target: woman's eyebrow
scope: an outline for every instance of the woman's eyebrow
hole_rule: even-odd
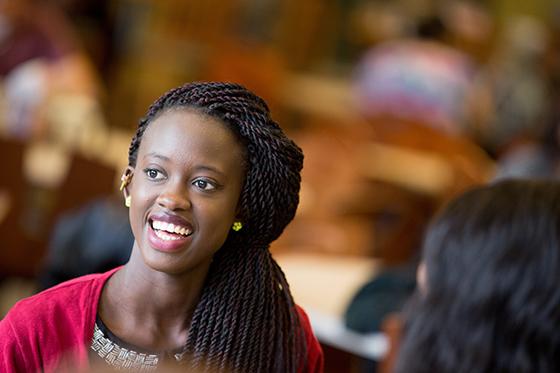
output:
[[[167,161],[169,161],[169,159],[168,157],[154,152],[151,152],[144,155],[144,158],[152,157],[161,159]]]
[[[208,171],[216,174],[220,176],[224,176],[224,173],[220,170],[212,166],[204,165],[199,165],[195,167],[195,170],[200,171]]]

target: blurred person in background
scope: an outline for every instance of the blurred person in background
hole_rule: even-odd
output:
[[[473,138],[494,158],[498,161],[498,178],[517,177],[545,177],[555,175],[557,166],[557,138],[550,133],[550,115],[553,103],[551,94],[552,82],[545,67],[545,54],[549,43],[550,35],[544,23],[535,18],[527,16],[517,16],[508,22],[493,54],[477,78],[473,92],[471,96],[475,114],[471,130]]]
[[[560,31],[558,27],[560,15],[560,7],[551,11],[547,24],[530,17],[519,17],[512,20],[506,30],[507,37],[502,50],[490,66],[485,81],[491,89],[481,92],[480,97],[488,102],[480,122],[482,126],[479,135],[483,144],[499,161],[499,177],[505,178],[514,176],[541,177],[558,177],[560,171]]]
[[[306,150],[306,165],[304,172],[303,202],[295,223],[289,227],[282,245],[330,252],[371,254],[377,251],[374,234],[382,238],[387,226],[374,233],[376,222],[396,216],[391,225],[401,228],[406,224],[410,224],[396,246],[408,246],[400,254],[416,252],[416,233],[431,210],[431,205],[471,185],[486,181],[493,170],[493,162],[466,135],[468,111],[465,104],[477,69],[476,63],[465,53],[447,44],[448,32],[444,23],[437,15],[421,19],[416,28],[418,33],[404,37],[410,26],[410,22],[404,22],[400,8],[373,2],[370,20],[377,20],[375,9],[385,8],[383,16],[388,18],[386,24],[379,19],[378,28],[360,33],[369,34],[363,38],[373,44],[355,68],[354,78],[344,113],[335,118],[326,115],[319,120],[309,120],[298,134],[298,140]],[[405,168],[418,171],[417,160],[426,160],[431,171],[432,160],[441,165],[447,181],[435,186],[435,192],[423,190],[419,178]],[[376,179],[379,161],[386,155],[395,163],[381,171],[388,177]],[[387,254],[399,250],[392,241],[383,249]],[[327,176],[333,174],[341,176],[335,180]],[[377,181],[385,182],[389,186],[380,185]]]
[[[558,372],[560,368],[560,230],[560,184],[554,181],[524,180],[506,180],[469,191],[452,202],[438,215],[429,228],[423,246],[422,262],[418,272],[418,288],[406,311],[404,336],[400,344],[396,373],[440,372],[445,373],[489,372]]]
[[[294,302],[284,275],[270,254],[269,247],[293,218],[298,204],[303,156],[300,148],[284,134],[278,124],[272,120],[267,104],[242,86],[225,83],[191,83],[168,91],[154,103],[141,121],[130,145],[128,166],[122,176],[122,188],[135,241],[127,264],[104,273],[85,276],[62,284],[19,302],[0,323],[0,368],[1,372],[74,371],[94,365],[104,365],[119,370],[148,371],[167,363],[182,366],[186,370],[252,372],[322,372],[322,352],[304,312]]]
[[[360,112],[369,118],[390,117],[403,120],[412,120],[453,135],[464,133],[467,117],[466,98],[471,88],[471,81],[475,75],[477,66],[469,56],[446,43],[447,31],[441,18],[436,15],[418,21],[416,36],[394,39],[373,46],[360,60],[355,73],[355,90]]]
[[[494,48],[495,37],[497,29],[495,20],[487,2],[476,0],[448,0],[439,3],[436,9],[447,31],[445,42],[457,49],[468,55],[480,65],[484,65],[487,61]]]
[[[47,254],[39,272],[38,279],[39,289],[44,290],[67,280],[87,274],[105,272],[120,265],[124,264],[128,261],[134,240],[128,220],[128,212],[121,199],[112,195],[107,197],[96,199],[78,209],[68,212],[58,219],[49,240]]]
[[[400,27],[389,27],[388,37],[377,38],[359,60],[354,72],[354,87],[356,99],[360,113],[371,119],[415,122],[434,129],[446,135],[462,137],[474,141],[471,130],[477,107],[473,102],[474,88],[473,82],[487,61],[492,50],[496,31],[494,20],[489,10],[478,1],[466,0],[449,0],[416,10],[416,15],[409,20],[392,21]],[[401,15],[390,19],[400,19],[404,13],[402,3],[401,7],[393,6],[395,14]]]
[[[553,173],[555,176],[560,175],[560,144],[560,5],[556,4],[552,10],[547,24],[549,32],[549,36],[544,57],[544,65],[547,82],[549,86],[549,97],[548,114],[546,119],[545,132],[543,137],[544,147],[549,153],[549,159],[555,159]]]
[[[98,103],[100,91],[97,77],[88,58],[82,50],[75,32],[61,10],[49,2],[30,0],[2,0],[0,4],[0,81],[4,100],[0,114],[0,123],[6,135],[25,139],[33,138],[57,137],[67,132],[77,137],[80,130],[90,133],[104,126]],[[66,137],[63,141],[76,141]],[[58,126],[63,128],[48,128],[51,126]]]
[[[36,273],[36,264],[42,256],[51,224],[61,200],[70,201],[67,207],[72,205],[73,198],[64,187],[77,154],[89,159],[111,153],[108,147],[106,121],[100,105],[101,88],[89,58],[82,49],[82,43],[62,10],[52,1],[26,0],[0,0],[0,137],[22,148],[22,161],[13,154],[7,157],[22,180],[21,188],[8,186],[11,205],[18,208],[10,208],[12,218],[3,222],[2,227],[9,233],[1,240],[3,245],[21,254],[28,246],[30,255],[17,260],[18,254],[5,254],[26,271],[16,271],[29,276]],[[85,200],[88,194],[81,185],[76,190]],[[60,197],[56,194],[62,189],[66,195]],[[95,179],[103,186],[104,180]]]
[[[415,287],[414,276],[424,230],[431,216],[442,204],[472,186],[487,182],[494,176],[494,163],[469,136],[470,109],[467,102],[472,89],[472,82],[479,68],[477,60],[454,45],[455,34],[465,30],[449,30],[450,19],[457,16],[441,12],[420,19],[416,27],[416,36],[392,39],[373,46],[357,67],[355,78],[356,95],[360,104],[359,110],[365,117],[370,130],[369,145],[374,151],[361,158],[363,176],[369,175],[369,194],[349,193],[363,209],[377,195],[385,196],[372,217],[371,230],[376,224],[384,227],[375,233],[378,237],[389,231],[392,225],[397,228],[396,238],[385,242],[383,250],[385,267],[358,290],[346,309],[345,322],[348,327],[361,333],[378,332],[385,316],[400,309]],[[432,186],[422,183],[422,176],[427,174]],[[383,243],[378,241],[377,250]],[[380,163],[390,164],[384,168]]]

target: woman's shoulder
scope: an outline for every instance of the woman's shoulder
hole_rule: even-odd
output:
[[[102,288],[107,278],[119,268],[117,268],[106,273],[85,275],[62,283],[19,301],[11,308],[5,318],[12,323],[27,325],[32,325],[46,318],[51,318],[56,317],[62,314],[73,316],[77,316],[84,312],[85,309],[96,304]]]
[[[0,371],[43,371],[45,366],[56,365],[60,358],[63,351],[71,351],[76,352],[76,356],[86,356],[83,346],[85,341],[89,339],[93,333],[97,305],[104,283],[118,268],[107,273],[83,276],[60,284],[16,303],[8,313],[0,322]]]
[[[318,373],[323,372],[323,352],[320,344],[318,340],[314,334],[309,318],[306,312],[298,305],[296,305],[296,308],[300,317],[300,322],[305,334],[306,345],[307,349],[306,364],[306,368],[302,371],[312,373]]]

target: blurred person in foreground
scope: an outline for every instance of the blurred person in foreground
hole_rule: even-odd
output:
[[[495,184],[474,189],[451,202],[437,217],[428,229],[423,248],[423,257],[418,273],[419,287],[405,314],[406,324],[404,337],[401,343],[396,372],[416,373],[425,372],[454,373],[481,372],[558,372],[560,368],[560,250],[560,184],[554,181],[518,180],[506,180]]]
[[[269,252],[269,246],[293,218],[298,204],[303,154],[272,119],[267,105],[263,100],[241,86],[227,83],[191,83],[171,90],[158,99],[140,122],[129,149],[129,163],[122,176],[122,188],[135,241],[127,264],[104,273],[85,276],[62,284],[19,302],[0,323],[0,372],[74,372],[101,364],[117,370],[147,371],[171,364],[189,371],[252,372],[322,372],[322,353],[304,311],[295,304],[283,273]]]

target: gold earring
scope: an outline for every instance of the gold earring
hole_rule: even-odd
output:
[[[232,229],[237,232],[242,229],[243,226],[241,222],[239,221],[235,221],[232,226]]]
[[[121,191],[123,191],[125,187],[127,187],[129,183],[132,176],[129,172],[128,174],[123,174],[121,178],[121,183],[119,189]]]
[[[130,195],[126,197],[125,200],[125,206],[129,208],[131,205],[131,197]]]

